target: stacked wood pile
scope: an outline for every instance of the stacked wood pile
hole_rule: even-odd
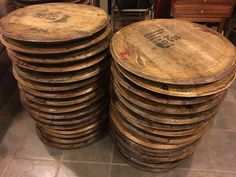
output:
[[[206,27],[188,22],[172,19],[166,20],[153,20],[145,21],[133,24],[124,28],[115,34],[111,43],[111,51],[113,58],[112,67],[113,81],[112,98],[110,114],[111,120],[111,133],[114,141],[118,149],[131,164],[142,169],[157,172],[166,171],[179,165],[187,158],[193,154],[201,138],[212,125],[215,116],[226,94],[227,89],[233,81],[235,77],[235,48],[228,40],[216,32]]]
[[[28,7],[16,10],[0,20],[0,24],[2,32],[2,42],[6,47],[13,64],[13,70],[15,78],[17,79],[22,103],[36,122],[37,132],[44,142],[55,147],[67,149],[80,147],[93,142],[103,136],[107,128],[108,108],[109,96],[108,98],[109,58],[109,45],[111,29],[108,15],[102,10],[96,7],[76,4],[62,3],[47,3]]]

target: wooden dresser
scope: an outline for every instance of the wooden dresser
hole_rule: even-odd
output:
[[[171,11],[171,17],[181,19],[187,20],[195,22],[214,22],[219,23],[218,29],[217,30],[218,32],[222,32],[225,22],[227,17],[230,17],[232,12],[233,6],[233,0],[172,0]]]

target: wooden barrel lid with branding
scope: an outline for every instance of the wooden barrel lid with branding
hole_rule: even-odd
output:
[[[204,26],[185,21],[172,19],[159,19],[155,20],[151,20],[135,23],[124,28],[115,34],[111,43],[111,50],[113,57],[118,64],[130,72],[140,77],[157,82],[179,85],[191,85],[209,83],[220,80],[234,70],[235,58],[235,47],[226,38],[214,31]]]
[[[3,33],[3,35],[16,40],[34,42],[44,42],[53,43],[66,41],[70,41],[83,38],[92,36],[93,35],[102,29],[106,27],[109,22],[109,18],[106,12],[96,7],[78,4],[66,3],[48,3],[48,4],[29,6],[25,8],[16,10],[12,12],[5,17],[1,19],[0,23]]]

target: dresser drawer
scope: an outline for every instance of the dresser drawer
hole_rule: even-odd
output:
[[[234,0],[174,0],[174,3],[179,3],[190,4],[194,3],[195,4],[232,4],[232,1]]]
[[[228,5],[214,5],[206,4],[208,5],[192,4],[174,4],[171,15],[174,16],[184,16],[199,17],[212,17],[210,16],[219,17],[229,17],[231,14],[232,6]]]

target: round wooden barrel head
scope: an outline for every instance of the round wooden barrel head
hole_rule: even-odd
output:
[[[106,70],[108,65],[108,61],[101,61],[101,62],[95,65],[85,69],[72,72],[60,73],[46,73],[30,71],[30,70],[18,67],[19,66],[14,65],[14,69],[17,73],[25,78],[35,82],[44,83],[52,83],[56,84],[73,83],[78,81],[82,81],[88,79],[97,75],[101,73]]]
[[[73,53],[66,54],[62,54],[50,56],[46,56],[38,55],[39,56],[31,55],[27,55],[17,52],[14,51],[8,48],[7,47],[7,52],[17,58],[23,61],[32,63],[47,64],[60,64],[74,62],[81,61],[90,57],[92,57],[96,55],[105,51],[109,46],[109,41],[106,39],[101,42],[95,45],[85,49],[81,51],[77,51]]]
[[[21,9],[16,10],[5,17],[0,21],[0,25],[2,29],[4,35],[10,38],[23,41],[38,42],[57,42],[68,41],[82,38],[90,36],[94,34],[104,28],[109,22],[109,18],[106,12],[99,8],[92,6],[83,5],[79,4],[65,3],[49,3],[47,4],[42,4],[31,6]]]
[[[98,33],[90,38],[86,38],[86,39],[79,41],[75,41],[68,43],[46,45],[39,43],[33,43],[35,44],[29,43],[23,43],[16,40],[13,40],[5,36],[2,36],[1,40],[4,45],[8,48],[12,50],[24,53],[33,54],[62,54],[74,51],[76,51],[90,47],[96,44],[98,45],[98,43],[105,40],[109,40],[110,42],[110,38],[109,34],[111,33],[111,26],[109,25],[106,29],[101,31],[101,33]]]
[[[115,34],[111,43],[111,51],[114,58],[117,63],[130,72],[143,78],[162,83],[182,85],[199,84],[214,82],[222,78],[233,71],[235,60],[235,47],[226,38],[214,31],[204,26],[185,21],[172,19],[159,19],[155,20],[151,20],[135,23],[124,28]]]
[[[117,83],[121,86],[134,94],[143,98],[148,99],[155,102],[164,104],[173,105],[190,105],[202,103],[214,98],[220,94],[215,94],[203,97],[189,97],[191,98],[185,97],[175,97],[162,94],[155,93],[141,87],[134,83],[133,83],[123,76],[120,72],[116,70],[112,64],[111,71],[112,69],[113,82]]]
[[[155,92],[161,94],[177,97],[198,97],[207,96],[220,93],[222,91],[223,91],[229,87],[233,82],[235,78],[235,73],[232,73],[226,76],[220,80],[210,83],[206,84],[194,85],[182,85],[164,84],[141,78],[134,74],[133,74],[122,68],[117,65],[117,70],[125,77],[132,82],[143,88],[147,89],[147,90]]]
[[[23,61],[16,57],[8,53],[9,58],[13,61],[19,66],[25,69],[27,69],[31,71],[41,72],[54,73],[60,73],[65,72],[76,71],[84,69],[92,66],[99,63],[107,57],[108,53],[106,53],[108,52],[104,53],[95,57],[91,57],[91,58],[74,63],[70,64],[58,65],[37,64],[27,62]]]
[[[223,92],[222,94],[203,103],[190,105],[189,106],[185,105],[174,105],[162,104],[151,101],[145,98],[140,97],[132,93],[127,90],[125,90],[117,84],[115,82],[113,85],[114,91],[118,98],[121,98],[129,101],[133,104],[141,107],[147,110],[148,110],[159,113],[166,114],[182,115],[187,114],[192,114],[202,112],[210,109],[220,104],[224,98],[227,92]]]
[[[82,142],[75,143],[71,143],[67,144],[56,142],[47,137],[45,137],[39,129],[35,129],[37,130],[37,133],[40,138],[44,143],[49,145],[50,146],[61,149],[74,149],[83,147],[88,145],[102,138],[105,134],[106,133],[100,132],[96,134],[93,134],[84,138],[82,138],[84,139],[80,141]]]

